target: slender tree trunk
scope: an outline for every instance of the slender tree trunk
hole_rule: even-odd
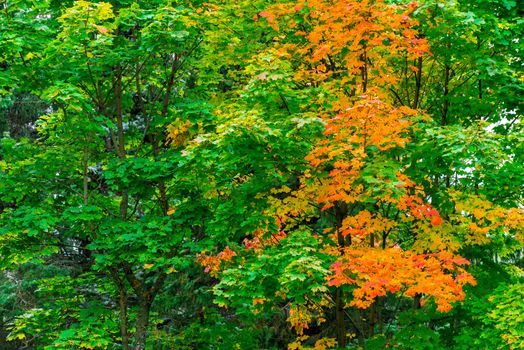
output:
[[[341,288],[339,286],[336,290],[335,303],[336,328],[337,336],[337,343],[339,348],[344,348],[346,345],[346,335],[345,316],[344,312],[345,300],[345,296]]]
[[[83,267],[87,272],[91,267],[92,254],[91,250],[87,248],[92,239],[96,238],[95,228],[93,222],[89,221],[88,224],[89,231],[91,235],[81,239],[81,251],[84,258],[84,262]],[[88,147],[83,147],[83,158],[82,162],[83,174],[83,202],[84,206],[88,206],[89,202],[89,170],[88,166],[89,158],[89,151]]]
[[[369,308],[369,331],[368,336],[372,338],[375,334],[375,328],[377,324],[378,316],[377,318],[378,311],[379,313],[377,302],[378,304],[378,300],[377,299]]]
[[[365,45],[364,47],[364,51],[362,55],[361,56],[361,60],[363,61],[363,65],[361,68],[362,88],[362,93],[367,93],[368,77],[367,59],[368,61],[367,54],[367,49]]]
[[[115,100],[114,100],[116,116],[117,132],[118,145],[117,146],[117,155],[120,159],[124,160],[126,155],[125,142],[125,136],[123,122],[122,99],[122,78],[121,67],[116,68],[117,71],[115,84],[114,88]],[[128,203],[129,199],[127,190],[123,190],[121,195],[120,210],[120,216],[122,220],[126,220],[127,216],[127,211]]]
[[[341,288],[337,288],[336,295],[336,311],[337,339],[337,343],[339,348],[344,348],[346,345],[346,333],[344,309],[344,296]]]
[[[480,73],[479,71],[478,84],[478,96],[479,100],[482,100],[483,96],[483,93],[482,80],[480,77]],[[481,41],[478,35],[477,36],[477,49],[480,53],[481,47]]]
[[[416,294],[415,295],[413,301],[413,309],[417,310],[422,308],[421,302],[422,294],[418,293]]]
[[[127,307],[128,299],[126,290],[120,287],[119,300],[119,306],[120,316],[119,314],[120,329],[122,340],[122,350],[129,350],[129,343],[128,322]]]
[[[415,76],[416,78],[415,85],[416,83],[415,90],[415,94],[413,104],[413,109],[417,109],[419,105],[420,95],[422,84],[422,74],[423,60],[420,56],[417,60],[417,71]]]
[[[358,324],[358,342],[360,346],[360,347],[364,349],[364,342],[366,337],[366,333],[365,326],[366,326],[363,315],[362,314],[364,310],[359,309],[355,309],[354,314],[354,318]]]
[[[117,72],[114,90],[115,98],[114,102],[115,106],[117,130],[117,137],[118,141],[117,148],[117,155],[120,159],[124,160],[126,155],[125,142],[125,136],[123,124],[122,95],[122,79],[121,68],[117,66]],[[117,283],[119,291],[119,307],[120,315],[119,317],[120,329],[122,340],[122,346],[124,350],[129,349],[128,314],[127,315],[128,303],[128,299],[126,287],[116,271],[114,273],[114,278]],[[129,197],[127,190],[124,189],[121,195],[120,208],[120,219],[124,222],[127,218],[127,212]]]
[[[479,77],[478,82],[478,96],[481,101],[482,99],[482,81]]]
[[[381,298],[377,302],[377,321],[380,335],[384,333],[384,321],[383,312],[382,314],[384,302]]]
[[[441,125],[443,126],[447,125],[448,121],[447,118],[449,107],[449,84],[451,67],[447,64],[445,65],[444,76],[444,88],[443,95],[444,101],[442,110],[441,121]]]
[[[119,325],[122,341],[122,350],[129,350],[129,340],[130,338],[128,330],[129,329],[128,308],[128,295],[125,283],[125,280],[120,277],[117,269],[112,269],[111,267],[110,272],[111,276],[119,292],[118,300],[119,308]]]
[[[146,348],[147,330],[149,322],[149,315],[151,304],[149,300],[145,298],[140,299],[139,307],[136,324],[135,343],[135,350],[145,350]]]
[[[345,314],[344,315],[345,298],[344,293],[340,287],[336,289],[335,304],[336,327],[337,331],[337,343],[339,348],[344,348],[346,345],[346,337]],[[347,214],[347,206],[342,203],[336,203],[335,208],[335,225],[337,232],[338,247],[341,255],[344,254],[344,249],[346,246],[346,238],[341,234],[340,229],[341,225],[344,218]]]

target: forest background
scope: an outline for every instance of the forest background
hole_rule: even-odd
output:
[[[0,0],[0,349],[361,349],[520,349],[524,347],[523,225],[524,141],[522,118],[523,75],[522,47],[523,12],[515,0],[423,0],[416,3],[402,0],[220,1],[54,1]]]

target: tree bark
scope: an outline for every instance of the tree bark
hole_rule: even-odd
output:
[[[451,67],[447,64],[445,65],[444,76],[444,88],[443,95],[444,101],[442,110],[441,121],[441,125],[444,126],[448,124],[447,116],[449,108],[449,84]]]
[[[135,343],[135,350],[146,350],[147,330],[149,322],[149,315],[151,303],[147,298],[141,298],[140,300],[139,307],[136,324]]]
[[[344,318],[344,297],[341,288],[337,288],[336,293],[336,313],[337,343],[339,348],[346,348],[346,330]]]
[[[339,286],[336,291],[335,300],[335,313],[336,319],[337,339],[337,343],[339,348],[344,348],[346,345],[346,332],[344,308],[345,304],[344,300],[345,300],[344,294],[341,288]],[[335,222],[335,226],[337,230],[338,247],[341,255],[345,254],[344,253],[344,249],[346,246],[346,242],[345,238],[340,231],[341,224],[344,218],[347,214],[347,208],[345,204],[341,203],[336,203],[334,216]]]
[[[420,309],[421,309],[422,305],[421,303],[422,295],[421,293],[416,293],[413,300],[413,309],[417,310]]]
[[[416,84],[415,89],[415,94],[413,104],[413,109],[417,109],[419,105],[420,95],[422,84],[422,74],[423,60],[420,56],[417,60],[417,71],[415,75],[416,79],[415,84]]]
[[[121,288],[119,295],[119,306],[120,316],[119,314],[120,329],[122,340],[122,346],[123,350],[129,350],[129,343],[128,322],[127,305],[128,301],[126,289]]]

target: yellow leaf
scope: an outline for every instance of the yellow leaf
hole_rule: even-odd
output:
[[[153,264],[144,264],[144,269],[149,269],[153,267],[155,265]]]

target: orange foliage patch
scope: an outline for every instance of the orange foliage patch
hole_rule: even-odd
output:
[[[228,247],[227,247],[215,256],[211,255],[208,255],[203,252],[197,255],[197,260],[201,265],[205,267],[205,272],[210,274],[216,277],[218,273],[222,261],[231,261],[237,254],[232,250]]]
[[[279,241],[286,237],[285,231],[279,231],[276,233],[271,234],[268,238],[264,238],[268,230],[259,229],[254,232],[252,240],[247,238],[243,240],[244,246],[248,249],[253,249],[257,252],[267,246],[275,245],[279,243]]]
[[[397,293],[407,297],[413,297],[418,294],[423,295],[422,303],[431,298],[436,302],[438,311],[447,312],[452,308],[451,303],[464,299],[463,286],[467,284],[475,285],[475,279],[462,267],[470,262],[459,256],[455,256],[448,252],[442,252],[431,254],[416,254],[410,251],[404,251],[399,248],[383,249],[348,249],[340,259],[331,266],[332,275],[328,277],[328,284],[334,286],[349,284],[358,286],[353,293],[354,298],[349,305],[367,309],[374,302],[377,297],[384,296],[388,293]]]

